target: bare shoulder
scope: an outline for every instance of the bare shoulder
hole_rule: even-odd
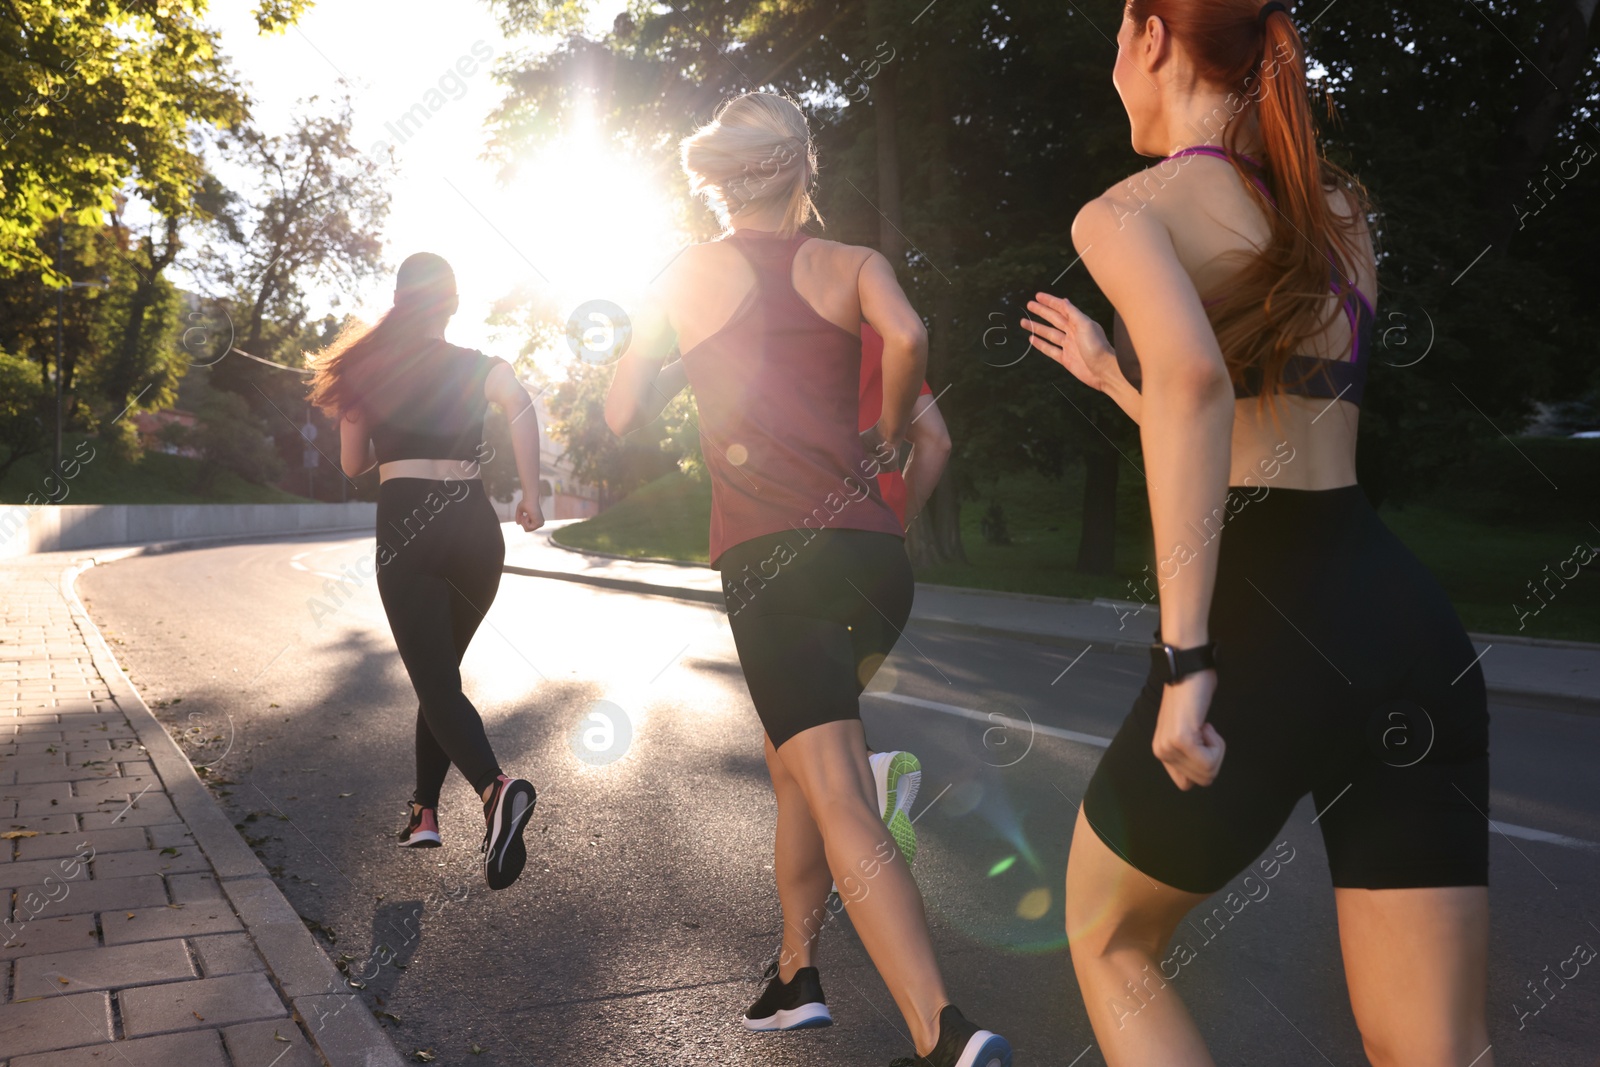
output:
[[[1071,231],[1076,250],[1085,254],[1097,241],[1103,243],[1116,234],[1148,235],[1153,230],[1164,225],[1160,217],[1149,209],[1154,202],[1150,196],[1139,194],[1145,185],[1145,176],[1153,174],[1157,168],[1149,168],[1086,203],[1075,216]]]
[[[813,237],[801,246],[800,255],[807,264],[831,275],[848,274],[853,275],[874,256],[882,256],[875,250],[867,247],[842,243],[822,238]]]
[[[660,289],[666,292],[680,292],[687,288],[692,288],[706,273],[714,271],[736,253],[720,239],[685,246],[663,269],[657,283]]]

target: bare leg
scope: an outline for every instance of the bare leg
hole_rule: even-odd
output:
[[[921,895],[879,813],[860,720],[845,720],[812,727],[785,742],[777,754],[790,777],[797,783],[821,835],[827,860],[861,941],[906,1020],[919,1055],[930,1052],[937,1038],[937,1014],[949,1002],[931,945]],[[786,938],[794,919],[786,915]]]
[[[1352,1008],[1372,1067],[1493,1067],[1486,1015],[1488,960],[1488,894],[1486,886],[1381,890],[1335,889],[1340,938]]]
[[[1189,911],[1207,898],[1151,880],[1117,855],[1094,833],[1080,807],[1069,855],[1065,892],[1066,930],[1076,977],[1101,1052],[1110,1067],[1141,1067],[1155,1063],[1167,1067],[1212,1067],[1213,1062],[1191,1017],[1172,983],[1161,975],[1161,962],[1176,928]]]
[[[775,875],[784,922],[778,978],[787,983],[799,969],[813,965],[817,939],[826,917],[826,903],[832,881],[821,833],[796,780],[789,773],[769,740],[765,741],[765,753],[778,805],[775,853]]]

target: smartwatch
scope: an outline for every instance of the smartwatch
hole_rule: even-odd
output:
[[[1190,675],[1216,667],[1216,641],[1209,641],[1203,645],[1183,650],[1161,642],[1158,630],[1156,640],[1150,647],[1154,675],[1165,684],[1172,684]]]

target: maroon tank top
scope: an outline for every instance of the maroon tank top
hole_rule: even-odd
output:
[[[818,314],[792,286],[792,265],[806,235],[789,238],[753,231],[739,231],[723,239],[745,257],[755,274],[755,286],[727,324],[681,356],[699,411],[702,449],[713,486],[709,552],[713,565],[727,548],[757,537],[792,529],[807,541],[819,529],[858,529],[904,536],[903,529],[881,497],[875,477],[884,467],[869,455],[857,431],[861,339]]]

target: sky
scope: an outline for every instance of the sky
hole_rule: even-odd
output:
[[[368,154],[392,144],[399,168],[384,233],[388,272],[356,294],[318,294],[311,311],[320,318],[334,298],[370,321],[390,304],[394,268],[412,251],[432,251],[449,259],[457,273],[462,305],[448,335],[452,341],[510,358],[520,341],[483,323],[493,301],[519,285],[544,290],[565,312],[593,299],[627,303],[624,294],[660,269],[682,242],[663,196],[640,179],[644,168],[611,152],[577,129],[537,157],[522,161],[514,185],[499,185],[496,165],[480,158],[489,139],[483,120],[502,97],[492,69],[513,51],[485,3],[465,0],[320,0],[297,25],[272,37],[257,34],[250,0],[217,0],[208,13],[234,69],[248,84],[256,124],[270,134],[288,131],[303,99],[316,95],[330,101],[349,88],[354,110],[353,143]],[[601,2],[592,25],[606,27],[622,3]],[[251,182],[250,174],[224,168],[224,179],[235,186]]]

